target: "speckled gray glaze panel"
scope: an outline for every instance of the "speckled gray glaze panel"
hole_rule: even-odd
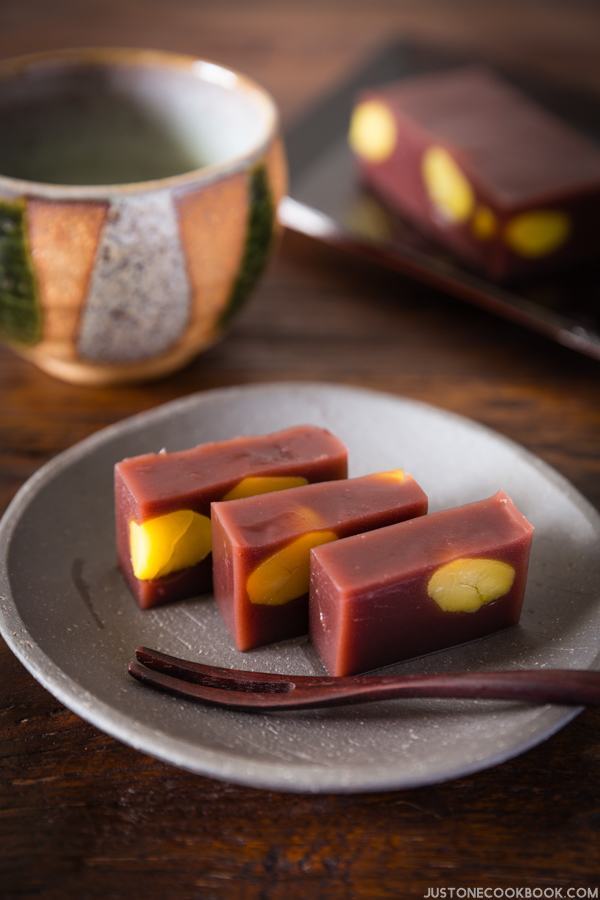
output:
[[[113,532],[112,467],[122,457],[165,447],[172,451],[204,441],[269,431],[304,422],[327,426],[349,444],[352,476],[401,466],[412,473],[430,495],[432,509],[467,502],[505,488],[537,528],[522,625],[482,640],[391,667],[397,673],[526,667],[597,667],[600,626],[600,517],[565,479],[516,445],[470,421],[412,401],[350,388],[308,384],[277,384],[219,390],[185,398],[109,428],[57,457],[30,479],[10,507],[0,528],[0,626],[8,643],[34,676],[63,703],[102,729],[141,750],[194,771],[257,786],[296,791],[361,791],[408,787],[447,779],[500,762],[539,742],[568,721],[577,711],[559,707],[461,701],[395,701],[323,711],[252,715],[205,707],[153,692],[128,677],[126,667],[135,645],[144,644],[218,665],[305,674],[323,671],[306,638],[240,654],[234,649],[210,597],[144,612],[139,611],[116,569]]]
[[[167,190],[150,194],[113,198],[99,245],[88,297],[83,310],[78,345],[78,350],[82,358],[103,363],[135,362],[166,352],[182,335],[188,323],[191,299],[177,218],[171,194]]]

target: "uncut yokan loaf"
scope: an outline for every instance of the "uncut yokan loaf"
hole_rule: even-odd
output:
[[[310,483],[345,478],[347,474],[347,448],[330,431],[310,425],[300,425],[262,436],[238,437],[171,453],[159,452],[124,459],[115,466],[115,503],[117,548],[120,567],[140,607],[146,608],[204,593],[211,589],[212,579],[210,506],[213,501],[226,500],[286,489]]]
[[[489,70],[482,67],[468,67],[424,75],[365,91],[358,99],[350,126],[350,140],[363,178],[382,199],[472,265],[499,281],[567,265],[584,257],[598,258],[598,233],[600,229],[600,147],[546,110]]]

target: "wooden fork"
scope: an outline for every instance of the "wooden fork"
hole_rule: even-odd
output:
[[[489,699],[570,705],[600,705],[600,672],[585,670],[522,670],[487,672],[446,673],[427,675],[361,675],[349,677],[306,676],[263,673],[210,666],[174,657],[146,647],[139,647],[128,669],[130,675],[143,683],[161,691],[209,704],[245,711],[289,710],[332,706],[396,698],[448,698]]]

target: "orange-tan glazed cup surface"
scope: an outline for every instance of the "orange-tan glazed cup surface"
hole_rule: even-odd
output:
[[[158,51],[91,49],[38,54],[0,62],[0,337],[47,372],[71,382],[109,384],[156,377],[178,368],[218,339],[249,294],[265,266],[273,242],[277,205],[286,188],[286,169],[276,109],[269,95],[250,79],[213,63]]]

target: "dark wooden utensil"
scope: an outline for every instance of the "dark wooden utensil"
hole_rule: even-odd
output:
[[[342,677],[282,675],[223,668],[201,664],[171,656],[149,648],[139,647],[128,669],[130,675],[145,684],[162,691],[209,704],[245,711],[287,710],[333,706],[396,698],[452,698],[509,700],[536,703],[554,703],[568,705],[600,705],[600,672],[585,670],[523,670],[484,672],[447,673],[427,675],[382,676],[366,675]]]

